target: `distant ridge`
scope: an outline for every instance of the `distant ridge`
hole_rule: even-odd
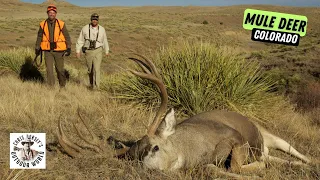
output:
[[[40,5],[41,7],[46,6],[50,5],[48,4],[53,4],[60,7],[77,7],[77,5],[75,5],[63,0],[47,0],[40,4]],[[35,4],[28,2],[23,2],[19,0],[0,0],[0,4],[3,5],[16,5],[20,6],[25,5],[39,5],[39,4]]]
[[[75,5],[63,0],[47,0],[42,3],[41,4],[41,5],[45,5],[46,6],[52,4],[56,5],[57,6],[65,6],[63,7],[72,6],[77,6]]]
[[[0,0],[0,4],[5,4],[12,5],[23,4],[24,2],[19,1],[21,0]]]

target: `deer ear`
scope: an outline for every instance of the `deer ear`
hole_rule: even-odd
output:
[[[159,131],[159,135],[164,138],[166,138],[171,135],[175,133],[176,121],[174,114],[174,109],[172,108],[166,115],[160,126],[158,130]]]

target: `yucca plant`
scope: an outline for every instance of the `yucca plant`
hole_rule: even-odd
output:
[[[234,50],[224,47],[220,47],[213,44],[200,42],[189,42],[185,41],[176,44],[172,44],[165,48],[161,48],[159,52],[154,56],[152,60],[160,71],[164,82],[167,87],[171,105],[174,107],[183,111],[190,115],[217,108],[234,108],[236,107],[240,109],[253,110],[260,107],[264,101],[268,100],[272,95],[268,92],[275,83],[261,71],[258,63],[253,61],[248,61],[235,53],[231,52]],[[115,76],[107,80],[106,89],[113,92],[115,97],[140,103],[151,105],[159,99],[158,91],[151,83],[143,79],[125,73],[125,74]]]
[[[30,48],[18,47],[20,48],[16,48],[5,50],[0,51],[0,68],[7,69],[11,70],[16,73],[19,74],[20,69],[22,64],[25,62],[25,58],[29,56],[30,57],[34,58],[34,51]]]

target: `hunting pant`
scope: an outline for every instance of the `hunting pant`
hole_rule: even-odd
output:
[[[93,50],[87,50],[85,54],[86,62],[88,70],[89,79],[90,83],[90,88],[94,88],[95,86],[98,90],[100,87],[100,68],[102,60],[103,54],[103,48],[101,47]]]
[[[63,56],[64,52],[50,51],[44,51],[46,68],[47,74],[47,81],[50,86],[54,86],[55,82],[54,72],[53,69],[53,65],[55,65],[55,68],[59,82],[60,87],[65,87],[66,83],[66,79],[64,65],[64,60]]]

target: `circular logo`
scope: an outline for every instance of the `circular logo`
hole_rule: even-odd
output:
[[[45,134],[43,133],[31,133],[27,134],[19,133],[10,133],[10,167],[12,169],[25,169],[29,168],[38,169],[44,169],[45,167]]]

